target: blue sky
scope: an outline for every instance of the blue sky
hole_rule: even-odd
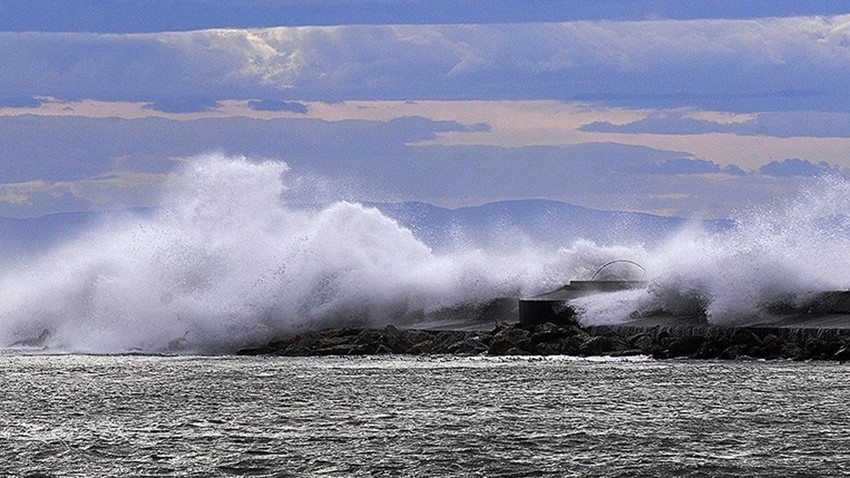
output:
[[[306,187],[300,200],[344,198],[377,201],[419,200],[450,206],[535,197],[563,200],[586,206],[688,216],[720,217],[749,204],[793,193],[802,183],[819,174],[845,174],[850,164],[850,10],[846,2],[740,1],[691,2],[625,0],[592,2],[400,1],[388,0],[270,1],[37,1],[0,1],[0,139],[0,216],[30,216],[70,210],[108,209],[157,204],[157,189],[183,159],[212,151],[287,161]]]

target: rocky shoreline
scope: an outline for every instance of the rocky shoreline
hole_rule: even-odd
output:
[[[655,327],[637,330],[633,327],[599,326],[582,328],[576,325],[545,324],[499,324],[490,331],[465,331],[401,329],[391,325],[378,329],[338,328],[280,338],[260,347],[238,350],[238,355],[327,356],[374,355],[383,354],[434,355],[537,355],[616,356],[647,355],[657,359],[681,358],[700,359],[747,359],[833,360],[842,361],[850,360],[850,332],[824,329],[775,329],[751,327],[711,327],[691,328]]]

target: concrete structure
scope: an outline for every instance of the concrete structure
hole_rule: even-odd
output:
[[[781,329],[850,329],[850,291],[827,291],[815,293],[802,305],[795,307],[779,304],[767,307],[767,314],[756,317],[742,317],[733,323],[723,324],[727,327],[747,327]],[[573,281],[558,289],[542,294],[519,300],[518,314],[519,322],[525,324],[539,324],[549,322],[560,325],[577,324],[577,314],[570,302],[577,298],[594,294],[641,288],[647,286],[645,281],[592,281]],[[636,330],[656,327],[667,328],[675,328],[712,327],[704,316],[677,316],[661,311],[650,316],[635,314],[632,319],[615,327],[632,327]]]
[[[646,282],[640,281],[601,281],[592,280],[588,281],[572,281],[568,284],[558,289],[531,297],[519,300],[519,322],[527,324],[537,324],[549,322],[557,324],[576,323],[576,312],[569,303],[573,299],[598,293],[611,292],[630,289],[642,288],[646,286]]]

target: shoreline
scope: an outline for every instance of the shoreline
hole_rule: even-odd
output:
[[[626,356],[647,355],[657,359],[683,358],[732,360],[745,359],[833,360],[842,362],[850,360],[850,329],[731,327],[708,326],[698,327],[655,326],[645,327],[611,325],[582,327],[574,325],[502,323],[489,330],[440,330],[402,329],[389,325],[381,329],[359,328],[335,328],[278,338],[262,346],[239,349],[235,355],[322,356],[384,355],[487,355],[494,356],[513,355]]]

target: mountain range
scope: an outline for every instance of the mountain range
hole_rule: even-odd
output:
[[[648,245],[656,244],[688,223],[695,222],[709,231],[723,231],[733,226],[731,220],[696,220],[631,212],[598,210],[556,201],[531,199],[494,202],[478,206],[449,209],[421,202],[381,203],[363,203],[368,207],[373,207],[412,231],[415,236],[436,250],[441,250],[467,246],[481,247],[532,244],[544,247],[555,247],[567,245],[578,239],[588,239],[600,244],[642,243]],[[0,251],[15,254],[28,254],[75,236],[104,221],[131,213],[144,216],[152,215],[156,209],[140,208],[126,211],[90,212],[66,212],[31,218],[12,218],[0,217]]]

